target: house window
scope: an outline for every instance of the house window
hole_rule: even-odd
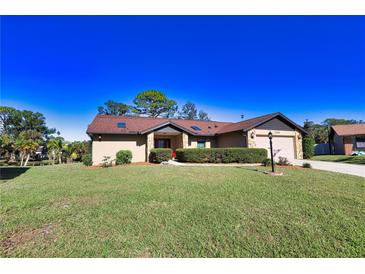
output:
[[[203,139],[199,139],[197,142],[197,148],[205,148],[205,143],[207,142]]]
[[[154,146],[156,148],[171,148],[171,144],[170,139],[155,139]]]
[[[356,147],[359,148],[365,148],[365,136],[360,136],[362,137],[358,136],[360,137],[356,137]]]

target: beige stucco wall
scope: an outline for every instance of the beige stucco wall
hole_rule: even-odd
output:
[[[244,136],[243,132],[239,131],[235,132],[232,132],[220,135],[217,136],[217,146],[220,147],[246,147],[246,136]]]
[[[93,165],[99,165],[102,161],[105,156],[110,156],[113,161],[116,157],[116,153],[120,150],[131,150],[133,157],[131,162],[141,162],[146,161],[146,135],[101,135],[102,137],[101,141],[98,140],[98,136],[94,136],[92,144],[92,155]]]

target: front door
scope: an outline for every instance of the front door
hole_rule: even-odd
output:
[[[171,148],[171,146],[170,139],[155,139],[154,143],[154,147],[157,148]]]

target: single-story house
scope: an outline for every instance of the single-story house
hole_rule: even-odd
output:
[[[330,132],[330,141],[333,154],[341,154],[350,155],[356,151],[365,151],[365,124],[349,124],[347,125],[335,125],[331,127]]]
[[[303,155],[302,150],[302,135],[306,133],[304,129],[292,121],[281,113],[274,113],[238,122],[226,122],[191,120],[164,118],[157,118],[126,116],[97,115],[87,129],[87,133],[92,140],[92,160],[95,165],[100,164],[104,156],[109,156],[114,159],[117,152],[124,149],[132,152],[133,155],[132,162],[139,162],[148,161],[150,150],[154,148],[170,148],[174,150],[182,148],[238,147],[261,148],[269,149],[269,144],[268,133],[271,131],[273,135],[273,149],[275,157],[283,156],[289,159],[302,159]]]

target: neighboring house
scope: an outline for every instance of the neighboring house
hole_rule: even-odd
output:
[[[234,147],[265,148],[269,150],[269,143],[268,134],[271,130],[273,134],[273,145],[275,157],[283,156],[289,159],[302,159],[302,134],[306,133],[304,129],[280,113],[273,113],[266,115],[235,123],[225,122],[190,120],[162,118],[133,117],[129,116],[117,116],[99,115],[95,117],[92,123],[88,126],[87,133],[92,138],[92,159],[94,164],[100,164],[104,156],[110,156],[113,160],[118,151],[124,149],[131,150],[133,155],[133,162],[148,161],[150,150],[154,148],[170,148],[173,150],[180,148],[200,148],[223,147]]]
[[[348,125],[336,125],[331,127],[330,134],[331,145],[333,154],[341,154],[350,155],[356,151],[365,151],[365,124],[350,124]]]

